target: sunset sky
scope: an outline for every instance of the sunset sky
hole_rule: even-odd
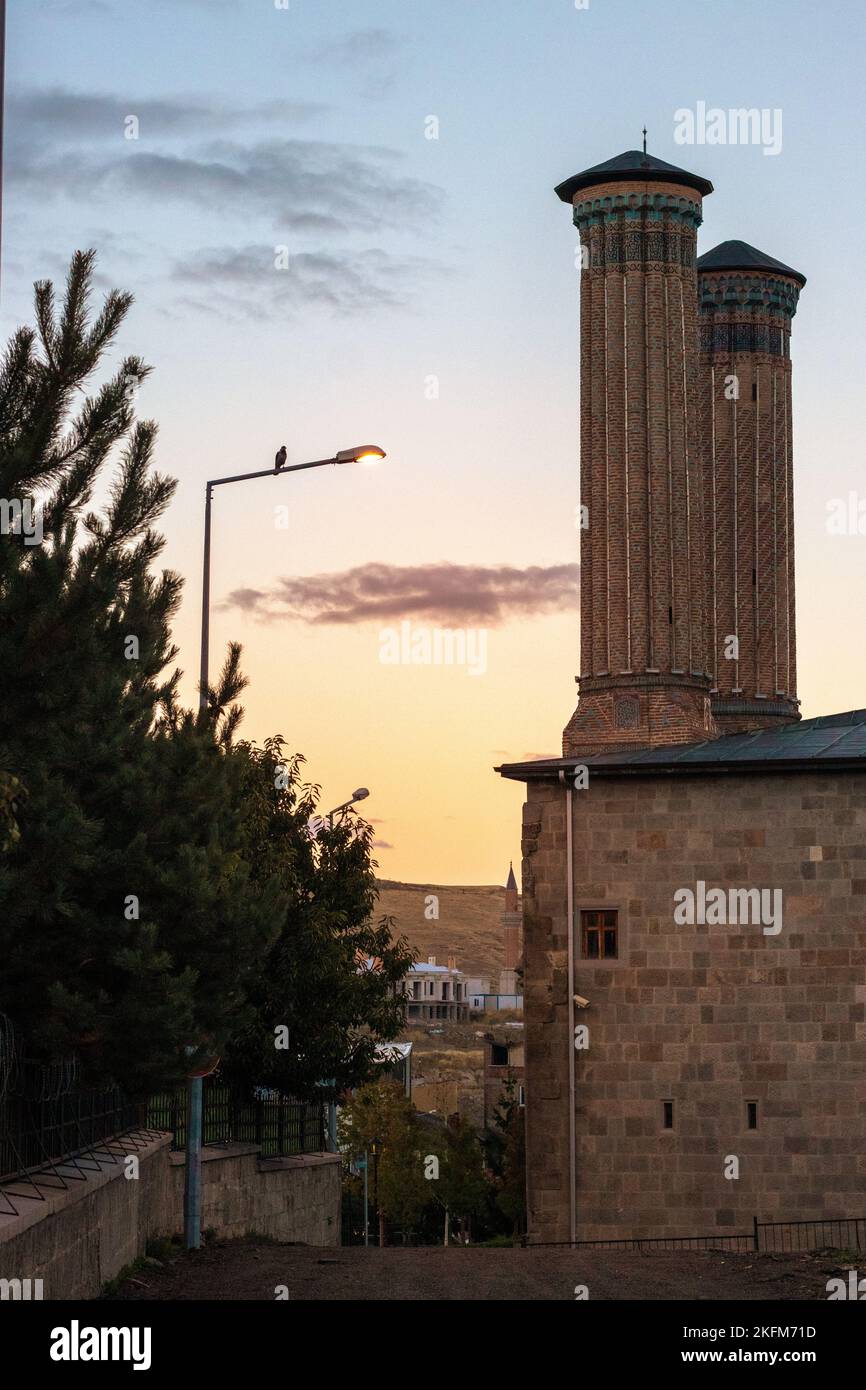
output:
[[[741,238],[808,276],[793,329],[799,688],[805,717],[866,705],[866,535],[828,535],[827,503],[865,490],[863,445],[864,193],[860,168],[864,11],[849,0],[733,0],[718,6],[687,0],[496,0],[353,0],[342,3],[260,0],[9,0],[2,335],[30,317],[33,279],[62,277],[73,249],[97,247],[101,287],[129,288],[137,297],[117,352],[140,352],[153,366],[139,409],[160,423],[159,468],[180,480],[166,520],[164,562],[188,578],[177,631],[187,701],[196,700],[204,480],[270,466],[284,442],[292,464],[372,441],[388,452],[381,466],[326,469],[218,489],[214,504],[211,671],[232,637],[244,642],[246,737],[282,733],[321,786],[324,811],[366,784],[381,875],[413,882],[504,883],[510,857],[519,862],[521,788],[492,773],[497,762],[555,754],[574,704],[578,654],[578,288],[575,229],[552,187],[578,170],[638,146],[646,122],[651,153],[712,179],[698,251]],[[674,112],[698,105],[782,110],[782,152],[767,156],[760,146],[677,145]],[[486,633],[485,659],[475,667],[383,663],[383,633],[404,623]]]

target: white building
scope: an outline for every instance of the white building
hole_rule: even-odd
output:
[[[438,1020],[466,1020],[470,1016],[465,975],[456,966],[454,958],[448,958],[447,966],[438,965],[435,956],[430,956],[426,963],[418,962],[411,967],[406,979],[407,1023],[415,1024]]]

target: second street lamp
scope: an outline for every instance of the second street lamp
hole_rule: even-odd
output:
[[[327,815],[331,828],[333,828],[335,816],[346,811],[358,802],[367,798],[370,794],[368,788],[362,787],[355,790],[350,799],[340,805],[327,813]]]
[[[333,457],[285,467],[277,458],[273,468],[208,480],[206,486],[203,570],[200,672],[200,711],[206,710],[208,704],[209,674],[208,666],[211,532],[211,509],[213,489],[217,486],[270,476],[276,476],[331,465],[350,463],[373,463],[385,457],[385,452],[377,445],[365,444],[339,451]],[[187,1248],[199,1248],[201,1212],[200,1207],[203,1082],[201,1075],[188,1077],[188,1100],[184,1214],[185,1243]],[[360,792],[355,792],[355,798],[360,800]]]

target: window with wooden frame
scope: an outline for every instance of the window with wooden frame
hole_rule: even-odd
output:
[[[581,952],[584,959],[593,960],[609,960],[618,958],[618,914],[616,910],[581,910]]]

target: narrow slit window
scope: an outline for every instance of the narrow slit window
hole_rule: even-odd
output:
[[[672,1130],[674,1126],[674,1109],[673,1100],[662,1101],[663,1113],[663,1129]]]
[[[756,1130],[758,1127],[758,1103],[755,1101],[749,1101],[746,1103],[747,1119],[747,1128],[750,1130]]]

